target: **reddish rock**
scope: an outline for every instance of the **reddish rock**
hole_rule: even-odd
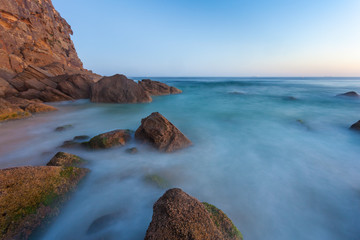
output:
[[[167,84],[156,81],[153,81],[149,79],[143,79],[143,80],[138,82],[139,85],[146,91],[151,95],[154,96],[162,95],[177,94],[182,93],[182,91],[180,89],[173,87],[167,85]]]
[[[71,167],[75,167],[81,165],[85,161],[76,155],[68,153],[62,152],[58,152],[47,164],[47,166],[54,166]]]
[[[92,86],[92,90],[91,99],[92,102],[105,103],[140,103],[151,102],[151,98],[145,90],[132,80],[128,79],[126,76],[117,74],[111,77],[105,77],[101,79]]]
[[[0,122],[3,121],[14,120],[19,119],[26,118],[31,116],[31,113],[25,111],[18,106],[9,102],[4,99],[0,98]]]
[[[228,217],[220,210],[209,204],[200,202],[195,198],[188,195],[180,189],[170,189],[154,204],[152,220],[146,233],[145,240],[165,240],[169,239],[174,240],[241,240],[242,236],[238,229],[234,225]]]
[[[109,132],[98,135],[89,140],[91,141],[86,143],[86,145],[93,149],[103,149],[110,148],[116,146],[122,146],[126,144],[131,138],[130,131],[128,130],[116,130]]]
[[[18,93],[18,91],[8,83],[9,82],[4,79],[5,78],[0,77],[0,97],[5,97],[12,96]]]
[[[177,129],[174,125],[158,112],[155,112],[146,118],[142,119],[140,127],[136,130],[135,135],[135,139],[152,144],[156,148],[161,151],[168,152],[172,152],[189,146],[192,144],[190,140]]]
[[[56,77],[58,78],[62,78],[57,87],[57,89],[71,97],[75,99],[86,99],[90,98],[91,90],[91,86],[94,82],[89,78],[89,75],[81,74],[75,74],[73,75],[64,75]]]

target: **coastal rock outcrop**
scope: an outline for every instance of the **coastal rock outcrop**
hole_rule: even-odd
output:
[[[73,167],[81,165],[85,161],[78,156],[73,154],[62,152],[58,152],[47,164],[47,166],[56,166],[69,167]]]
[[[355,123],[352,125],[351,125],[350,129],[358,131],[360,131],[360,119],[359,121]]]
[[[336,95],[339,97],[352,97],[356,98],[360,97],[360,96],[357,92],[353,91],[350,91],[342,94]]]
[[[89,170],[72,167],[54,167],[46,166],[44,167],[20,167],[0,170],[0,239],[28,239],[32,232],[41,226],[46,225],[50,219],[59,213],[59,207],[67,198],[69,192],[73,191],[79,182],[86,174]]]
[[[136,130],[135,134],[135,138],[140,141],[150,143],[156,148],[161,151],[168,152],[172,152],[189,146],[192,144],[190,140],[175,127],[174,125],[158,112],[154,112],[149,116],[141,120],[141,126]]]
[[[118,74],[110,77],[105,77],[101,79],[97,82],[92,85],[92,89],[91,100],[92,102],[105,103],[144,103],[151,102],[152,100],[148,93],[134,81],[127,78],[126,76]]]
[[[173,87],[161,82],[155,81],[148,79],[144,79],[138,82],[138,84],[147,92],[151,95],[154,96],[164,95],[175,94],[179,94],[183,92],[180,89]]]
[[[181,190],[181,189],[169,189],[154,205],[152,220],[147,230],[145,240],[164,240],[168,239],[177,240],[212,240],[216,239],[221,240],[242,240],[242,235],[232,222],[222,211],[211,205],[206,203],[202,203],[195,198],[190,196]]]
[[[30,113],[25,111],[19,107],[1,98],[0,99],[0,121],[14,120],[19,119],[30,117],[31,115]]]
[[[116,130],[109,132],[98,135],[92,138],[89,142],[85,142],[84,144],[92,149],[103,149],[110,148],[116,146],[124,146],[131,138],[130,130]]]

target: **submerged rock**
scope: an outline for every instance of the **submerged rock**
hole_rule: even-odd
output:
[[[164,178],[156,174],[149,174],[144,177],[144,181],[149,184],[161,189],[165,189],[170,187],[170,183]]]
[[[79,136],[75,136],[73,139],[73,141],[83,141],[89,139],[90,139],[90,137],[86,135],[81,135]]]
[[[47,166],[56,166],[69,167],[73,167],[81,165],[83,162],[84,164],[84,160],[76,155],[68,153],[62,152],[58,152],[47,164]]]
[[[177,240],[212,240],[216,239],[223,240],[238,240],[242,239],[242,235],[227,216],[220,210],[209,204],[200,202],[195,198],[190,196],[181,190],[181,189],[169,189],[154,205],[152,220],[145,236],[145,240],[164,240],[168,239]]]
[[[110,148],[116,146],[122,146],[126,144],[131,138],[131,131],[129,130],[116,130],[109,132],[98,135],[94,137],[88,142],[84,143],[86,145],[92,149],[103,149]]]
[[[142,103],[151,102],[152,100],[148,93],[139,85],[135,82],[127,78],[126,76],[118,74],[110,77],[105,77],[99,80],[99,81],[92,85],[92,89],[91,100],[92,102],[105,103]]]
[[[179,94],[183,92],[179,89],[157,81],[153,81],[149,79],[144,79],[138,82],[138,84],[147,92],[151,95],[154,96],[164,95],[175,94]]]
[[[87,234],[94,234],[99,232],[108,227],[109,227],[114,224],[121,218],[124,213],[121,211],[119,212],[113,213],[102,216],[93,221],[89,227],[87,231]]]
[[[353,97],[357,98],[360,97],[360,96],[357,92],[353,91],[350,91],[342,94],[336,95],[339,97]]]
[[[358,131],[360,131],[360,119],[359,121],[355,123],[352,125],[351,125],[350,129]]]
[[[172,152],[189,146],[192,144],[190,140],[177,129],[174,125],[158,112],[154,112],[149,116],[141,120],[141,126],[136,130],[135,135],[135,139],[152,144],[156,148],[161,151],[168,152]]]
[[[48,166],[44,167],[20,167],[0,170],[0,239],[28,239],[32,232],[39,227],[47,224],[52,217],[56,216],[59,212],[59,207],[67,198],[70,191],[74,190],[79,181],[85,176],[88,170],[79,168],[69,167],[53,167]]]
[[[56,128],[55,129],[56,132],[60,132],[71,129],[72,127],[73,129],[73,125],[69,124],[61,126],[60,126]]]
[[[135,147],[130,148],[126,149],[126,152],[130,154],[134,154],[138,153],[138,149]]]

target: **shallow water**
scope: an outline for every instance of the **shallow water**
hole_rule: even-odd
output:
[[[9,122],[0,125],[0,168],[28,165],[44,165],[60,150],[76,154],[88,160],[91,171],[46,233],[35,239],[143,239],[152,215],[152,205],[165,191],[147,183],[143,178],[148,174],[157,174],[168,180],[172,187],[179,187],[200,200],[214,204],[228,214],[247,240],[298,240],[358,240],[360,235],[360,134],[350,131],[347,127],[360,119],[360,100],[333,97],[337,94],[352,90],[360,92],[360,79],[321,78],[317,79],[255,78],[157,78],[183,90],[183,94],[178,95],[155,97],[151,104],[93,104],[83,100],[54,104],[61,110],[47,114],[40,114],[28,120]],[[131,155],[124,152],[127,147],[101,151],[88,151],[80,149],[59,149],[63,141],[69,140],[78,135],[94,135],[116,129],[138,129],[141,119],[158,110],[194,142],[192,147],[172,154],[159,153],[146,146],[131,142],[128,147],[137,146],[139,154]],[[92,222],[98,218],[116,212],[117,218],[95,232],[87,233]],[[71,123],[75,128],[62,132],[54,132],[55,127]],[[290,96],[297,98],[291,101]]]

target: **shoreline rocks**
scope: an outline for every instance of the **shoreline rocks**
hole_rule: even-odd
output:
[[[79,166],[85,162],[83,159],[76,155],[64,152],[58,152],[47,164],[47,166],[53,166],[72,167]]]
[[[131,138],[131,131],[129,130],[116,130],[98,135],[90,139],[90,141],[82,143],[86,146],[87,146],[92,149],[105,149],[117,146],[124,146]]]
[[[140,81],[139,80],[138,84],[141,87],[152,96],[168,95],[173,94],[179,94],[183,92],[179,89],[168,85],[164,83],[158,82],[160,81],[155,81],[148,79],[144,79]]]
[[[243,238],[240,232],[228,217],[222,211],[207,203],[203,203],[187,194],[180,189],[176,188],[168,190],[155,204],[154,203],[152,220],[146,232],[145,240],[164,240],[168,239],[177,240],[212,240],[216,239],[227,240],[242,240]]]
[[[135,134],[135,138],[139,141],[148,143],[152,145],[160,151],[167,152],[171,152],[185,148],[192,144],[190,140],[183,134],[174,125],[158,112],[155,112],[147,117],[141,120],[141,126],[136,130]]]

